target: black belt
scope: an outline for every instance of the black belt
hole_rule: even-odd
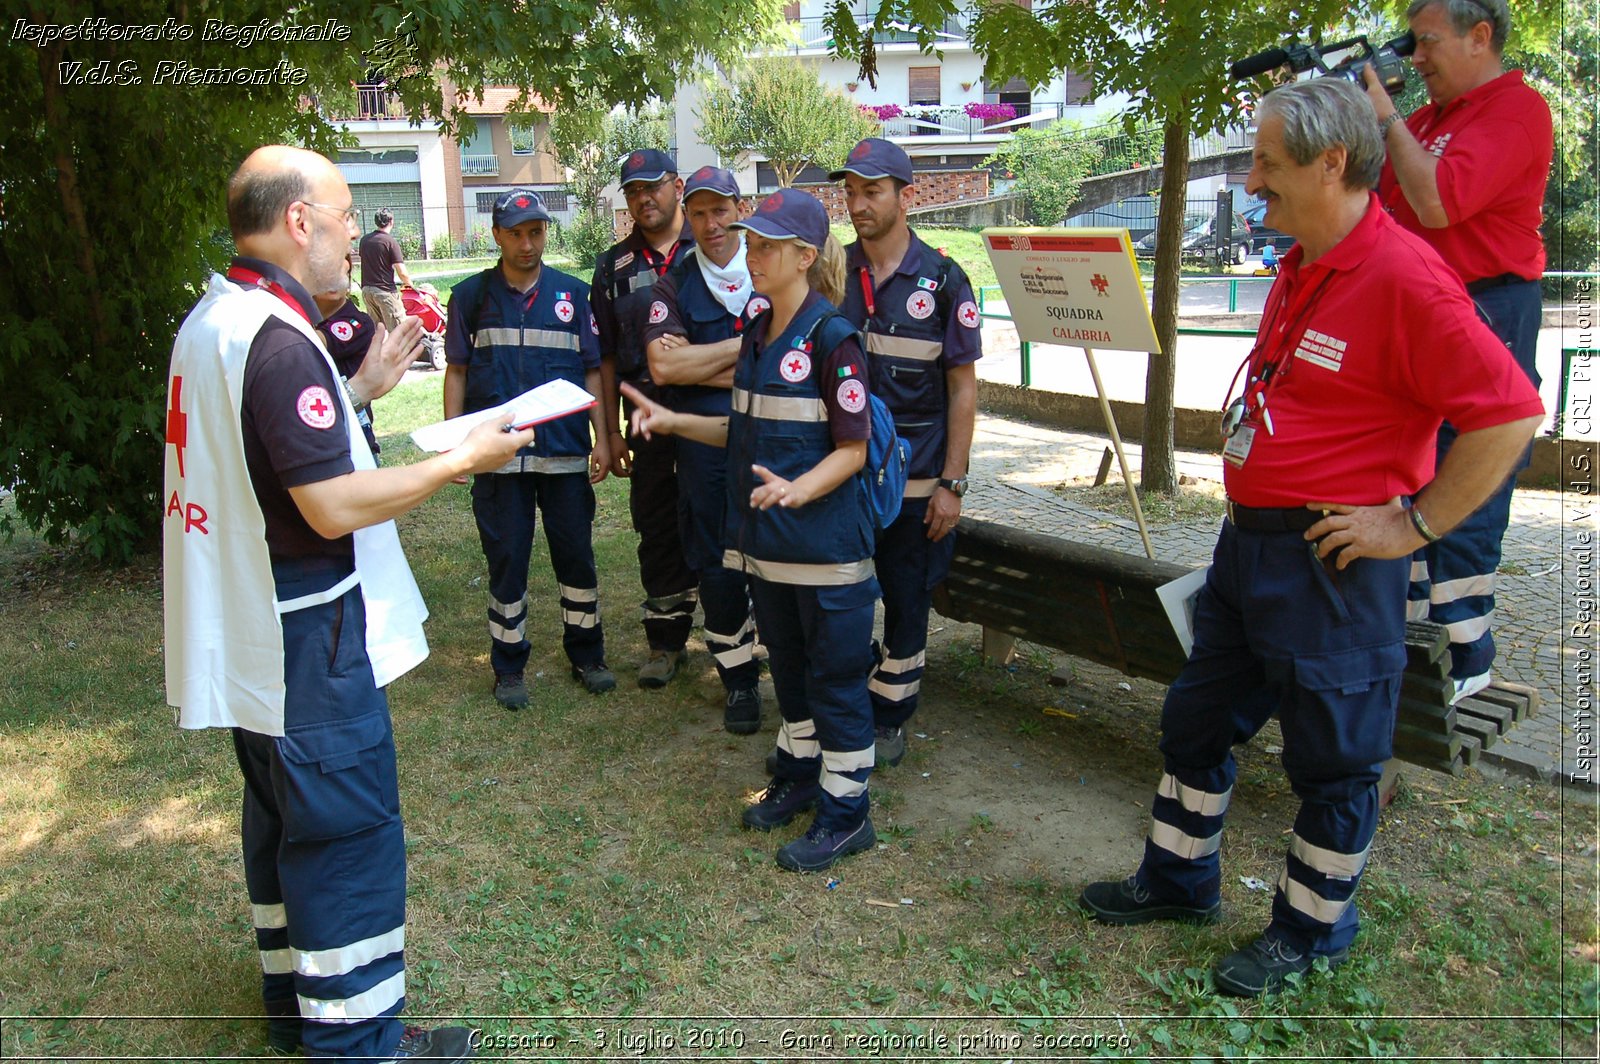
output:
[[[1245,530],[1271,532],[1304,532],[1323,519],[1324,514],[1320,511],[1303,508],[1270,508],[1250,507],[1228,500],[1226,505],[1228,519],[1238,528]]]
[[[1495,277],[1483,278],[1467,284],[1466,289],[1469,294],[1475,295],[1485,291],[1514,284],[1527,283],[1533,283],[1515,273],[1506,273]]]

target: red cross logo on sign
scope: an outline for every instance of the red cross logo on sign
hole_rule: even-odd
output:
[[[836,395],[840,407],[849,413],[857,413],[864,409],[866,402],[865,393],[859,382],[853,379],[847,379],[839,385]]]
[[[1107,278],[1097,272],[1091,279],[1091,285],[1096,289],[1098,297],[1108,297],[1108,291],[1109,283]]]
[[[336,421],[336,415],[331,396],[326,389],[317,384],[306,388],[299,394],[296,405],[297,413],[301,420],[310,427],[324,430],[332,427]]]
[[[802,381],[811,373],[811,360],[807,354],[798,350],[791,350],[784,358],[779,367],[781,376],[788,382],[795,383]]]
[[[182,376],[173,376],[171,383],[171,397],[167,417],[165,443],[175,446],[180,479],[185,476],[184,465],[184,450],[187,440],[187,417],[181,406]]]
[[[974,329],[978,328],[980,321],[980,315],[976,306],[971,300],[963,302],[958,311],[958,319],[963,326]]]
[[[907,300],[907,312],[913,317],[920,320],[925,319],[933,313],[934,307],[933,300],[919,290],[911,294]]]

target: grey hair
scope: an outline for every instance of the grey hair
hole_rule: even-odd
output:
[[[1511,23],[1508,0],[1413,0],[1405,14],[1409,21],[1422,11],[1433,6],[1441,6],[1458,36],[1465,36],[1478,22],[1487,21],[1491,24],[1491,49],[1497,55],[1502,54]]]
[[[309,193],[309,185],[304,173],[298,168],[284,167],[272,170],[257,168],[248,170],[241,166],[230,181],[227,199],[227,211],[231,234],[235,240],[270,232],[277,226],[289,206],[297,200],[303,200]]]
[[[1274,114],[1283,119],[1283,143],[1290,157],[1299,165],[1308,165],[1327,149],[1340,144],[1347,150],[1343,182],[1346,188],[1364,190],[1375,187],[1386,154],[1367,94],[1350,81],[1334,78],[1317,78],[1280,86],[1261,98],[1259,122]]]

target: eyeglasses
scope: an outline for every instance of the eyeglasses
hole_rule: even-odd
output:
[[[331,211],[341,215],[347,226],[352,225],[359,227],[361,218],[361,210],[358,206],[340,207],[335,205],[319,203],[311,201],[300,201],[306,205],[320,209]]]
[[[633,182],[624,187],[623,192],[626,199],[632,199],[638,196],[653,194],[664,186],[672,182],[673,178],[668,176],[651,183]]]

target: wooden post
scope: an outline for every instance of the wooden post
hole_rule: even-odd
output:
[[[1120,467],[1139,532],[1147,557],[1154,560],[1154,555],[1137,492],[1129,471],[1121,438],[1099,374],[1094,353],[1091,349],[1084,348],[1085,353],[1102,412]]]

